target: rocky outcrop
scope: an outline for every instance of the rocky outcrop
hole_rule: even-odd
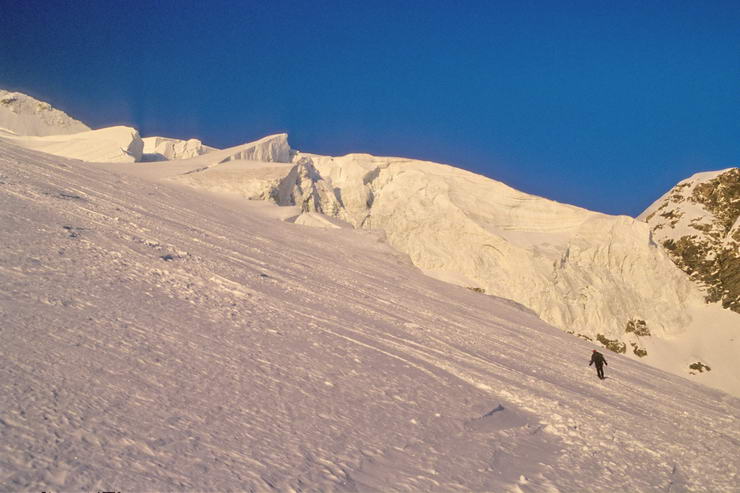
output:
[[[679,183],[646,210],[640,217],[649,224],[656,242],[663,246],[675,263],[705,290],[706,302],[719,302],[724,307],[740,313],[740,169],[732,168],[717,172],[701,173]]]
[[[91,130],[88,126],[81,122],[74,119],[62,111],[54,108],[49,104],[18,92],[11,92],[0,89],[0,129],[16,135],[35,136],[43,136],[78,133]]]

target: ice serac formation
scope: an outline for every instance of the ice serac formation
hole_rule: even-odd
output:
[[[54,108],[49,104],[22,93],[9,91],[0,89],[0,132],[4,130],[16,135],[41,136],[76,133],[91,130],[88,126],[83,123],[72,118],[62,111]]]
[[[662,245],[673,261],[705,289],[706,302],[720,302],[724,307],[740,313],[740,168],[731,168],[720,171],[699,173],[679,183],[638,217],[649,224],[655,241]]]
[[[335,188],[343,209],[333,213],[358,227],[384,230],[392,246],[408,254],[416,265],[431,275],[519,302],[533,309],[545,320],[561,328],[592,337],[621,340],[627,339],[625,329],[632,319],[644,320],[654,333],[667,334],[684,328],[689,320],[684,307],[696,292],[688,279],[679,272],[665,254],[651,240],[650,230],[644,223],[625,216],[608,216],[523,193],[491,179],[449,166],[428,162],[354,154],[342,157],[308,156],[324,181]],[[662,289],[668,283],[673,289]]]
[[[287,163],[291,161],[291,150],[288,144],[288,134],[282,133],[265,137],[257,141],[232,147],[218,152],[218,163],[232,161],[253,161],[270,162]]]
[[[142,161],[148,161],[146,162],[172,160],[187,159],[201,155],[217,149],[203,145],[201,141],[193,138],[186,140],[155,136],[143,138],[143,152]]]
[[[10,142],[23,147],[59,156],[91,162],[133,162],[140,161],[143,153],[143,142],[136,129],[124,126],[115,126],[72,134],[66,134],[43,136],[27,136],[5,135],[1,137]]]

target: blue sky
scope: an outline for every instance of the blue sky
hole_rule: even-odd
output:
[[[292,147],[310,152],[335,155],[357,152],[418,158],[448,163],[497,179],[523,191],[608,213],[636,215],[678,181],[698,171],[731,167],[740,164],[740,1],[622,1],[354,2],[153,1],[149,2],[0,0],[0,88],[22,91],[49,102],[94,127],[122,124],[135,125],[144,136],[198,137],[210,146],[225,147],[287,130]]]

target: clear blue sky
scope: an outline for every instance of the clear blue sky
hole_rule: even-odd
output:
[[[165,1],[148,2],[0,0],[0,88],[22,91],[49,102],[94,127],[129,123],[146,135],[194,137],[221,148],[287,130],[293,148],[334,155],[356,152],[413,157],[448,163],[492,177],[527,192],[605,212],[635,215],[679,180],[699,171],[737,166],[740,162],[740,1],[452,1]]]

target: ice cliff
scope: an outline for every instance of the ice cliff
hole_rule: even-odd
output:
[[[201,155],[217,149],[203,145],[201,141],[193,138],[186,140],[155,136],[143,138],[143,153],[142,160],[147,162],[156,161],[187,159]]]
[[[667,334],[679,331],[690,322],[685,307],[697,291],[652,241],[649,229],[644,223],[624,216],[608,216],[523,193],[494,180],[446,165],[405,159],[355,155],[332,157],[297,154],[298,159],[310,159],[321,177],[335,192],[329,199],[337,198],[343,207],[332,214],[347,220],[357,227],[383,230],[392,246],[408,254],[415,264],[430,275],[517,301],[534,310],[545,320],[561,328],[594,338],[627,339],[625,328],[632,319],[644,320],[655,334]]]

